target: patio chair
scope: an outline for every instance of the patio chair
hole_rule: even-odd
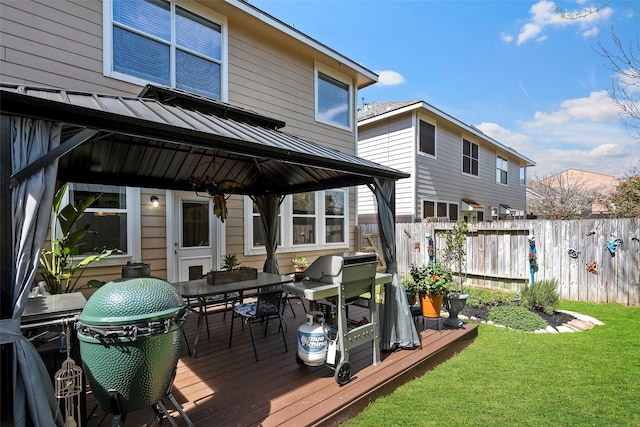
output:
[[[254,333],[252,323],[264,322],[264,336],[266,336],[268,329],[269,320],[277,318],[279,323],[279,331],[281,332],[285,348],[285,352],[288,352],[284,326],[280,308],[282,304],[283,290],[281,289],[259,292],[256,296],[256,301],[241,304],[233,307],[229,343],[230,347],[232,343],[234,318],[238,317],[242,318],[242,325],[248,324],[250,332],[255,358],[258,362],[258,357]]]
[[[209,296],[205,298],[204,303],[205,316],[204,316],[207,328],[207,337],[210,338],[210,334],[208,316],[209,309],[217,307],[224,306],[223,313],[223,321],[225,318],[230,305],[232,307],[240,302],[241,300],[239,291],[222,294]],[[183,298],[189,309],[194,312],[199,312],[199,302],[194,298]],[[200,277],[206,279],[206,274]]]

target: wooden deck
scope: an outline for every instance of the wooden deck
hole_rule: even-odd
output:
[[[311,367],[298,365],[295,360],[297,327],[305,320],[302,305],[293,303],[298,317],[294,318],[288,306],[284,314],[288,325],[287,338],[288,352],[284,352],[283,342],[274,322],[267,337],[257,334],[257,341],[259,361],[255,362],[248,329],[242,330],[238,318],[234,323],[234,340],[232,346],[228,347],[230,318],[223,319],[221,312],[209,316],[210,338],[204,332],[198,347],[198,358],[190,358],[185,350],[179,360],[172,394],[195,426],[322,426],[335,425],[358,414],[372,401],[391,392],[400,385],[423,374],[465,348],[478,336],[477,325],[467,324],[463,329],[421,330],[422,349],[382,352],[382,363],[372,367],[372,343],[364,344],[351,351],[352,381],[341,387],[334,381],[334,372],[329,366]],[[127,415],[125,426],[143,426],[153,418],[153,410],[144,409]],[[97,408],[87,423],[89,427],[111,425],[113,418]],[[184,326],[190,344],[195,334],[197,316],[191,315]],[[187,425],[167,400],[166,406],[178,426]],[[352,318],[357,319],[368,312],[358,313],[355,307],[349,311]],[[87,406],[89,413],[95,406],[89,394]],[[165,419],[161,425],[170,425]],[[420,331],[423,322],[418,322]]]

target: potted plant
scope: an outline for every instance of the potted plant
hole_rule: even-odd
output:
[[[248,267],[243,267],[235,254],[228,254],[222,257],[222,271],[210,271],[207,275],[207,283],[213,285],[234,282],[248,280],[252,280],[257,278],[257,269]]]
[[[415,266],[411,266],[411,274],[420,298],[423,316],[429,318],[435,318],[439,317],[444,297],[448,292],[451,286],[452,276],[451,270],[439,262],[434,262],[433,265],[424,266],[419,268]]]
[[[294,257],[292,260],[293,265],[296,272],[301,272],[305,270],[308,265],[307,261],[305,257]]]
[[[419,287],[414,280],[410,279],[402,281],[403,286],[407,295],[408,303],[411,306],[415,305],[417,301],[417,296],[419,293]]]
[[[449,316],[445,321],[445,325],[460,328],[463,323],[457,316],[464,308],[469,295],[464,289],[464,284],[466,277],[465,271],[466,257],[466,240],[468,232],[468,223],[463,220],[459,220],[454,225],[452,229],[444,233],[445,247],[442,252],[445,264],[453,269],[456,274],[456,279],[453,283],[451,291],[447,293],[444,303],[445,309],[449,312]]]

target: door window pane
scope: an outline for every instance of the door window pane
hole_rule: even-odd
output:
[[[210,234],[209,229],[209,201],[183,201],[182,206],[182,247],[210,246],[209,238]]]

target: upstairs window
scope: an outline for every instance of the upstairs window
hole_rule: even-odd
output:
[[[524,166],[520,166],[519,173],[519,179],[520,185],[525,186],[526,184],[526,167]]]
[[[342,80],[329,75],[329,74],[316,69],[316,120],[350,130],[351,126],[352,107],[351,102],[351,85]]]
[[[467,140],[463,139],[463,148],[462,165],[462,169],[463,173],[468,174],[475,176],[478,176],[478,145]]]
[[[421,120],[419,122],[419,151],[432,156],[436,156],[436,130],[435,125]]]
[[[508,160],[498,155],[496,159],[496,183],[507,185],[508,183],[507,179],[508,175]]]
[[[222,24],[205,18],[165,0],[123,0],[113,1],[105,0],[104,62],[104,71],[105,75],[142,85],[153,83],[181,89],[219,100],[223,100],[224,63],[223,58],[224,35]]]

